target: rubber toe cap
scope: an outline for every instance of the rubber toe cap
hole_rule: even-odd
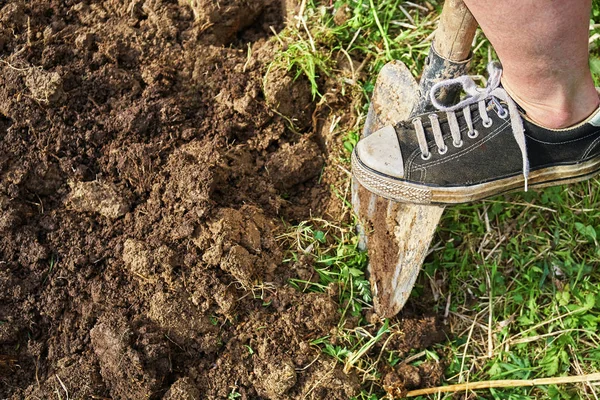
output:
[[[371,169],[389,176],[400,178],[404,178],[404,166],[401,151],[395,129],[391,126],[386,126],[363,139],[358,142],[355,149],[358,157],[362,163]]]

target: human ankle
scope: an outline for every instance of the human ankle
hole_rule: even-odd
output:
[[[596,111],[600,105],[599,93],[592,86],[588,86],[579,91],[575,91],[576,96],[556,96],[550,99],[544,100],[531,101],[510,88],[510,85],[503,81],[503,85],[509,94],[515,101],[525,112],[527,118],[539,126],[550,129],[561,129],[573,126],[583,121]]]
[[[525,117],[539,126],[548,129],[562,129],[571,127],[576,125],[588,118],[592,114],[593,114],[598,107],[598,105],[594,106],[590,112],[576,112],[568,110],[546,109],[534,106],[523,105],[519,104],[526,112]]]

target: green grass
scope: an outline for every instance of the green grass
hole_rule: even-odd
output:
[[[335,287],[338,294],[338,301],[343,306],[342,319],[349,317],[355,318],[360,316],[364,305],[369,305],[372,301],[369,283],[365,276],[367,261],[367,254],[358,250],[358,237],[354,234],[352,225],[339,226],[321,219],[315,219],[301,223],[279,239],[285,240],[284,246],[290,249],[284,263],[300,262],[302,258],[313,264],[317,279],[311,280],[292,279],[289,284],[302,291],[324,291]]]
[[[529,379],[600,372],[600,272],[597,268],[600,260],[600,199],[599,180],[593,179],[584,183],[498,197],[481,203],[447,208],[432,244],[435,251],[427,259],[413,292],[415,298],[434,292],[433,311],[442,316],[447,312],[449,340],[412,356],[415,364],[427,360],[444,362],[446,384],[503,379]],[[354,113],[363,120],[377,73],[388,60],[397,59],[404,61],[416,77],[421,71],[440,6],[439,2],[416,2],[357,0],[319,3],[308,1],[303,24],[284,30],[277,39],[286,45],[274,62],[308,78],[316,96],[325,95],[323,83],[326,77],[339,80],[343,90],[360,98]],[[282,239],[290,250],[287,262],[296,262],[309,258],[316,274],[313,280],[293,280],[291,284],[303,291],[335,291],[339,298],[342,316],[335,334],[316,339],[312,343],[349,370],[354,369],[363,375],[364,391],[357,399],[377,400],[385,397],[381,381],[382,371],[404,361],[394,349],[387,347],[387,339],[403,330],[396,318],[372,323],[365,318],[371,307],[371,295],[365,275],[367,259],[358,249],[352,223],[314,219],[291,228]],[[600,392],[594,385],[575,384],[556,386],[491,389],[468,394],[468,398],[495,399],[555,399],[596,398]],[[590,34],[592,39],[590,64],[595,81],[600,84],[600,22],[600,3],[594,0]],[[476,36],[472,74],[484,74],[485,65],[495,54],[481,33]],[[348,156],[360,135],[360,123],[341,136],[341,154],[336,160],[348,169]],[[364,73],[341,74],[338,59],[358,60]],[[336,24],[333,17],[342,6],[348,8],[344,22]],[[456,397],[449,395],[419,397],[425,399],[448,399]]]
[[[596,240],[598,213],[597,180],[569,187],[554,187],[539,193],[523,193],[487,201],[477,205],[447,208],[437,235],[444,244],[431,262],[424,266],[425,275],[421,282],[441,275],[446,287],[439,290],[452,294],[450,312],[459,322],[452,328],[456,338],[446,345],[452,356],[447,372],[449,380],[527,379],[596,372],[600,370],[600,338],[596,333],[600,315],[600,274],[595,269],[600,256]],[[510,395],[514,398],[573,398],[584,396],[580,386],[560,389],[554,388],[529,388],[498,391],[489,398],[506,398]],[[446,304],[438,304],[440,311]]]

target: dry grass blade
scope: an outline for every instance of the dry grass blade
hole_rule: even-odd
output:
[[[477,390],[493,388],[503,388],[518,387],[533,386],[552,385],[576,383],[587,383],[600,381],[600,373],[562,377],[546,378],[526,380],[499,380],[475,382],[423,389],[415,390],[408,392],[404,397],[413,397],[430,394],[435,394],[447,392],[458,392],[470,390]]]

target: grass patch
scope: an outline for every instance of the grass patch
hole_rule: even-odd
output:
[[[433,293],[433,310],[447,319],[450,339],[418,354],[408,354],[409,364],[417,365],[424,360],[445,362],[445,382],[449,384],[500,379],[529,379],[600,372],[600,273],[597,269],[600,259],[600,181],[594,179],[583,183],[497,197],[477,204],[447,207],[432,245],[435,250],[427,259],[412,295],[416,303],[424,293]],[[345,85],[359,88],[360,105],[363,115],[378,72],[387,61],[399,58],[417,77],[422,69],[441,4],[434,1],[414,2],[357,0],[328,2],[308,1],[304,18],[278,36],[286,49],[273,61],[309,78],[315,95],[323,94],[323,78],[341,79]],[[293,280],[291,284],[303,291],[336,291],[342,311],[338,332],[311,342],[347,369],[354,368],[363,375],[364,390],[358,399],[377,400],[386,396],[381,379],[383,371],[406,361],[406,356],[386,346],[386,339],[403,331],[396,319],[372,322],[365,317],[370,310],[371,295],[365,275],[366,255],[360,252],[352,224],[313,219],[292,227],[283,238],[290,250],[287,262],[298,262],[309,257],[316,276],[310,280]],[[494,389],[460,394],[461,398],[520,399],[552,399],[597,398],[600,390],[589,384]],[[591,67],[595,81],[600,87],[600,3],[594,2],[590,29]],[[485,65],[495,55],[484,36],[478,32],[474,45],[473,74],[485,74]],[[360,137],[360,128],[345,133],[339,163],[348,169],[348,155]],[[364,73],[338,77],[339,63],[345,59],[356,60]],[[451,399],[455,394],[420,396],[419,399]]]
[[[339,226],[325,220],[315,218],[309,221],[302,222],[280,238],[284,243],[284,248],[290,249],[283,263],[296,263],[300,262],[309,263],[314,266],[315,279],[311,280],[291,279],[290,284],[299,290],[323,292],[332,289],[337,291],[339,304],[343,305],[342,320],[346,317],[360,318],[364,306],[370,307],[372,299],[369,283],[365,275],[367,264],[367,255],[358,249],[358,237],[354,234],[352,225]]]
[[[598,214],[593,205],[597,203],[597,179],[570,187],[554,187],[538,193],[523,193],[487,201],[477,205],[447,208],[437,235],[444,245],[431,262],[424,265],[425,279],[443,283],[439,289],[444,295],[451,294],[450,310],[455,338],[445,346],[451,358],[445,375],[450,383],[494,379],[527,379],[598,372],[600,368],[597,325],[600,320],[600,276],[595,269],[599,255],[593,221],[598,221]],[[580,385],[566,388],[551,387],[490,390],[491,398],[578,398],[597,390]]]

